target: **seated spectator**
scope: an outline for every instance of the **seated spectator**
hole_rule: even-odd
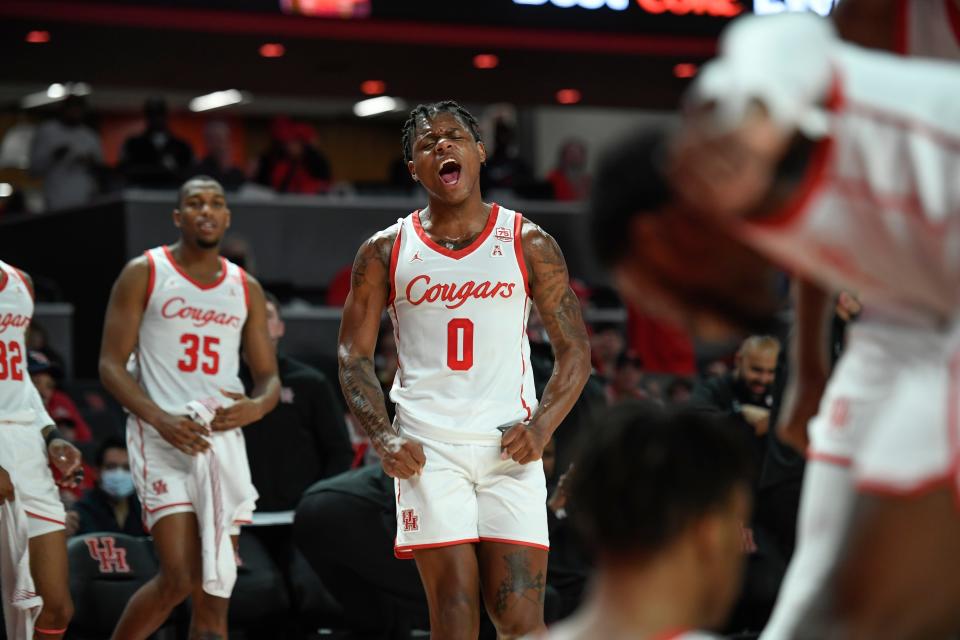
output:
[[[722,627],[738,592],[744,556],[741,524],[750,518],[749,456],[731,431],[703,413],[666,411],[648,403],[627,403],[613,409],[595,427],[575,463],[568,506],[571,518],[596,556],[597,568],[585,603],[572,618],[553,627],[541,637],[553,640],[592,640],[596,638],[706,638],[695,630]]]
[[[225,237],[221,244],[220,251],[221,256],[226,258],[252,275],[256,275],[256,263],[252,248],[245,237],[232,233]]]
[[[560,201],[576,201],[585,199],[589,195],[590,177],[587,171],[587,150],[584,141],[577,138],[573,138],[566,141],[561,145],[557,164],[555,168],[548,173],[547,180],[552,186],[554,199]]]
[[[648,399],[648,395],[641,386],[643,381],[643,372],[642,363],[636,355],[628,351],[623,351],[617,358],[613,373],[606,387],[608,403],[614,404],[627,400],[639,400]]]
[[[87,107],[85,98],[71,94],[62,102],[59,118],[42,123],[37,129],[32,142],[30,161],[30,171],[43,179],[43,196],[46,210],[54,210],[86,204],[99,192],[98,173],[104,162],[99,135],[85,121]]]
[[[38,351],[30,350],[28,354],[28,372],[42,399],[49,414],[63,431],[68,440],[75,444],[84,444],[93,441],[92,432],[73,400],[64,392],[58,388],[58,381],[62,376],[61,369],[43,353]]]
[[[349,439],[340,405],[334,394],[333,386],[321,372],[279,351],[277,357],[281,388],[280,402],[274,410],[244,429],[252,479],[260,495],[257,506],[259,511],[281,511],[294,509],[305,489],[318,480],[338,474],[350,468],[354,454]],[[285,332],[277,298],[267,293],[267,325],[269,335],[275,346],[279,344]],[[247,371],[241,375],[249,388],[252,384]]]
[[[555,440],[551,440],[545,448],[542,456],[544,472],[547,481],[548,495],[547,509],[550,546],[550,553],[548,559],[547,584],[556,590],[559,596],[558,619],[566,618],[579,606],[592,568],[591,560],[583,547],[575,530],[571,526],[566,509],[568,503],[570,482],[572,478],[572,465],[562,474],[557,477]]]
[[[765,437],[769,429],[770,413],[774,403],[773,391],[780,348],[778,339],[768,336],[751,336],[744,341],[737,353],[733,371],[722,377],[710,379],[695,387],[692,394],[691,401],[704,407],[711,407],[735,418],[755,443],[758,453],[758,470],[765,446]]]
[[[597,375],[606,380],[610,380],[615,375],[617,359],[624,350],[625,346],[625,336],[620,326],[614,323],[604,322],[592,323],[590,338],[592,364]]]
[[[217,181],[228,191],[235,191],[246,181],[246,177],[241,169],[232,164],[232,150],[229,124],[221,120],[213,120],[206,123],[204,130],[204,139],[207,155],[195,166],[193,173],[212,177]]]
[[[667,385],[666,392],[666,399],[670,404],[677,405],[687,404],[690,400],[694,386],[690,379],[683,377],[676,377]]]
[[[96,453],[97,484],[86,492],[68,513],[67,536],[98,532],[123,533],[134,536],[146,536],[142,519],[141,506],[134,490],[133,479],[131,475],[126,443],[122,438],[112,436],[105,439]]]
[[[42,353],[58,371],[63,371],[64,367],[64,358],[50,345],[48,335],[44,326],[35,318],[31,322],[28,328],[26,338],[26,346],[28,350],[36,351]]]
[[[317,146],[317,133],[313,127],[305,123],[294,122],[287,118],[276,118],[271,127],[272,142],[269,149],[261,156],[255,182],[271,187],[278,193],[318,194],[328,191],[331,184],[331,172],[328,160]]]
[[[481,185],[484,192],[493,189],[515,189],[526,187],[532,180],[532,172],[529,165],[521,156],[517,142],[516,127],[507,117],[500,116],[495,120],[492,150],[481,170]]]
[[[168,123],[168,109],[165,99],[158,97],[152,97],[145,102],[144,109],[146,127],[143,133],[128,138],[122,148],[118,167],[129,185],[155,189],[174,188],[180,185],[187,176],[194,164],[194,154],[189,144],[176,136],[170,131]]]
[[[699,409],[706,409],[727,416],[730,426],[738,431],[750,445],[755,471],[753,482],[755,513],[745,532],[752,538],[754,547],[749,557],[743,594],[734,612],[735,629],[758,631],[763,628],[772,610],[776,595],[787,567],[798,505],[793,479],[788,474],[774,481],[770,475],[780,476],[784,473],[777,439],[768,435],[778,400],[777,371],[781,345],[777,339],[769,336],[751,336],[744,341],[737,353],[733,371],[724,377],[711,379],[694,387],[690,403]]]

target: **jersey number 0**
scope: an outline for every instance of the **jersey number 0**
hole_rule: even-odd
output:
[[[472,321],[466,318],[455,318],[448,323],[447,350],[447,364],[450,369],[457,371],[464,371],[470,369],[473,365],[474,325]]]

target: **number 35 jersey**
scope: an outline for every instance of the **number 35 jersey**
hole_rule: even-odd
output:
[[[468,246],[455,251],[435,243],[422,228],[418,210],[400,221],[400,229],[392,251],[390,271],[391,291],[387,306],[394,328],[399,365],[390,396],[396,406],[396,417],[401,431],[446,442],[498,443],[502,433],[496,428],[529,420],[537,406],[526,327],[531,304],[526,267],[521,246],[522,215],[493,204],[486,225],[478,237]]]
[[[221,257],[221,274],[214,283],[200,284],[179,267],[168,248],[164,246],[146,251],[150,272],[146,305],[140,328],[134,363],[134,374],[148,395],[161,409],[175,415],[186,415],[186,404],[191,401],[214,398],[225,406],[232,403],[220,390],[243,393],[243,386],[238,376],[242,332],[247,317],[248,293],[246,274],[241,268]]]

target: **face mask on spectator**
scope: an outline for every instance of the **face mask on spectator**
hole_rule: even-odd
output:
[[[110,469],[104,471],[101,475],[100,483],[103,490],[109,495],[115,498],[124,498],[132,494],[134,490],[134,486],[131,474],[129,470],[121,469]]]

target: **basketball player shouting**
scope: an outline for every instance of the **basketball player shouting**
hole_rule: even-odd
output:
[[[608,178],[624,168],[645,191],[612,207],[602,203],[597,211],[620,211],[621,232],[628,228],[634,251],[627,253],[608,214],[600,237],[612,238],[618,280],[635,299],[655,297],[679,314],[703,322],[702,303],[707,302],[709,324],[733,308],[742,320],[759,317],[769,290],[756,289],[750,302],[735,290],[745,282],[770,282],[758,274],[770,271],[740,241],[830,290],[845,288],[859,291],[866,305],[901,323],[893,329],[865,321],[835,375],[851,382],[811,425],[812,455],[849,464],[859,495],[837,505],[835,517],[852,520],[833,603],[834,631],[851,638],[939,637],[958,628],[960,527],[955,501],[957,487],[956,358],[960,341],[960,263],[953,248],[959,240],[960,110],[954,97],[960,89],[960,68],[938,62],[905,60],[839,43],[826,22],[806,15],[736,21],[722,38],[721,57],[704,70],[690,95],[684,127],[668,146],[650,137],[616,159]],[[812,625],[816,618],[806,614],[805,627],[788,632],[795,637],[825,637],[827,632]],[[712,250],[691,270],[687,246],[708,241]],[[808,477],[800,521],[807,521],[808,496],[830,493],[827,484],[814,487]],[[823,519],[800,538],[822,539]],[[818,359],[815,348],[797,353],[801,361]],[[662,215],[631,216],[641,210]]]
[[[63,486],[73,486],[81,464],[81,453],[59,434],[26,370],[25,334],[33,316],[34,306],[32,280],[24,273],[0,260],[0,506],[7,502],[15,509],[22,509],[26,522],[22,532],[29,541],[7,539],[0,542],[1,552],[15,555],[9,550],[26,547],[33,588],[20,572],[27,564],[14,566],[10,576],[5,570],[0,578],[3,582],[2,596],[7,635],[11,638],[34,638],[48,640],[62,637],[72,616],[73,607],[69,589],[65,528],[65,513],[48,461],[63,474]],[[38,595],[43,599],[38,618],[35,611],[24,611],[20,608]],[[10,535],[16,528],[15,523],[5,523],[0,528],[0,536]],[[11,509],[7,513],[16,520]]]
[[[172,610],[188,596],[193,595],[191,637],[209,639],[227,637],[227,611],[232,583],[211,587],[220,546],[202,549],[203,523],[210,501],[204,500],[195,457],[211,451],[210,477],[222,507],[209,519],[219,532],[229,527],[236,543],[237,525],[249,519],[257,495],[251,481],[241,427],[258,420],[276,405],[280,388],[273,348],[267,333],[264,293],[256,280],[218,255],[219,244],[231,220],[222,186],[208,177],[198,176],[183,184],[172,220],[182,236],[175,245],[158,247],[131,261],[121,273],[113,289],[106,314],[100,364],[101,381],[129,412],[127,436],[131,467],[145,519],[159,557],[159,573],[132,596],[113,634],[119,640],[146,638],[162,625]],[[238,373],[241,344],[255,383],[251,398],[245,397]],[[208,427],[190,418],[189,402],[216,409]],[[126,369],[132,353],[134,373]]]
[[[481,596],[501,638],[512,638],[543,629],[543,601],[548,548],[545,481],[540,459],[546,442],[577,399],[590,371],[588,340],[561,251],[551,236],[516,212],[482,201],[477,180],[486,155],[474,117],[454,102],[448,101],[415,108],[404,126],[403,148],[411,175],[428,193],[428,205],[371,237],[359,250],[354,265],[351,292],[345,304],[339,342],[340,380],[347,402],[380,454],[384,470],[397,480],[397,556],[415,558],[426,591],[434,639],[477,638]],[[395,425],[390,425],[372,360],[383,309],[392,319],[401,363],[390,395],[398,410]],[[531,302],[537,304],[557,359],[540,404],[535,397],[525,327]]]

